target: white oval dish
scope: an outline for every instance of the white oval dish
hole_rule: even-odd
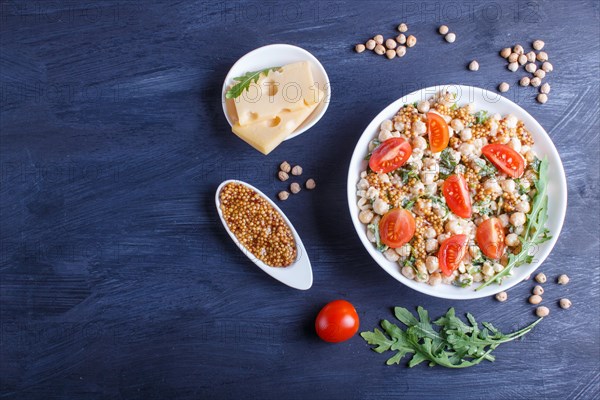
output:
[[[518,105],[496,93],[475,87],[459,85],[442,85],[418,90],[403,97],[390,104],[371,121],[360,137],[353,153],[349,167],[347,183],[347,195],[351,218],[361,241],[373,259],[390,275],[408,287],[425,294],[441,298],[462,300],[486,297],[508,289],[520,282],[530,275],[540,266],[550,253],[556,242],[561,231],[566,212],[567,202],[567,185],[563,166],[558,153],[546,131],[531,115]],[[513,275],[505,279],[502,285],[491,285],[475,292],[476,285],[464,289],[451,285],[441,284],[434,286],[408,279],[401,274],[398,263],[388,261],[381,252],[377,251],[366,235],[366,226],[358,220],[359,209],[357,205],[356,186],[359,179],[360,172],[366,169],[368,163],[364,159],[370,140],[377,136],[380,124],[386,119],[391,119],[403,105],[428,99],[440,90],[447,90],[456,94],[459,104],[474,103],[475,110],[486,110],[492,114],[497,113],[503,115],[511,113],[523,121],[535,140],[533,148],[540,157],[547,156],[549,161],[548,178],[548,212],[549,218],[547,226],[553,238],[540,245],[532,263],[523,265],[513,270]]]
[[[225,96],[229,85],[235,82],[233,78],[241,76],[248,72],[303,61],[309,61],[311,66],[314,81],[318,88],[325,92],[325,98],[297,129],[284,140],[286,140],[296,137],[309,129],[317,123],[325,113],[328,107],[331,96],[331,88],[328,76],[322,64],[309,52],[299,47],[287,44],[273,44],[258,48],[248,53],[239,59],[232,67],[228,73],[223,84],[222,91],[222,105],[225,116],[230,126],[233,125],[230,115],[229,107],[234,107],[233,103],[227,100]]]
[[[244,254],[255,264],[266,273],[281,282],[293,288],[301,290],[307,290],[312,286],[313,278],[311,264],[305,248],[297,232],[289,220],[279,207],[262,192],[248,183],[237,180],[226,180],[220,184],[216,191],[215,200],[218,214],[225,229],[233,241]],[[242,245],[227,225],[222,213],[219,195],[223,187],[229,183],[239,183],[251,189],[257,193],[269,203],[282,217],[292,232],[297,248],[297,257],[293,264],[287,267],[272,267],[267,265],[256,257],[247,249]]]

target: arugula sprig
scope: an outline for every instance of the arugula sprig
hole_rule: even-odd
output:
[[[539,173],[538,178],[534,182],[536,193],[531,210],[527,216],[527,221],[524,231],[524,236],[520,239],[522,243],[521,250],[518,254],[509,254],[508,258],[508,262],[505,268],[474,290],[478,291],[495,282],[500,283],[506,276],[510,275],[514,268],[524,264],[533,262],[534,257],[530,252],[538,245],[543,243],[552,238],[548,230],[545,226],[548,219],[548,214],[547,210],[548,202],[547,187],[548,179],[547,175],[548,163],[546,156],[539,164]]]
[[[251,83],[256,83],[262,74],[268,75],[269,71],[277,71],[282,67],[271,67],[262,70],[249,72],[246,73],[242,76],[233,78],[237,83],[226,92],[226,99],[233,99],[239,97],[244,91],[248,89]]]
[[[445,179],[453,173],[458,163],[455,160],[449,147],[445,148],[440,155],[439,170],[440,178]]]
[[[411,368],[423,362],[428,362],[430,367],[437,365],[449,368],[464,368],[474,366],[485,360],[493,362],[496,358],[490,353],[503,343],[507,343],[520,337],[531,331],[543,318],[540,318],[528,326],[518,331],[505,335],[490,323],[482,322],[483,330],[471,314],[467,314],[468,325],[456,316],[454,308],[450,308],[446,314],[432,323],[427,311],[420,306],[417,308],[418,320],[407,308],[395,307],[394,312],[396,318],[406,326],[406,330],[386,320],[381,321],[382,331],[376,328],[372,331],[361,332],[361,336],[367,343],[374,346],[373,350],[380,354],[389,350],[397,353],[387,360],[386,365],[399,364],[402,358],[408,355],[413,355],[407,366]],[[435,330],[434,325],[440,328]]]

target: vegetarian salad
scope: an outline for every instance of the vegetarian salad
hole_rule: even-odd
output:
[[[399,264],[402,274],[407,278],[432,285],[445,284],[467,287],[477,284],[479,289],[510,275],[513,268],[533,260],[532,252],[536,245],[551,238],[545,226],[547,219],[547,161],[538,159],[533,149],[534,140],[522,121],[513,115],[490,115],[486,110],[475,110],[472,104],[459,105],[451,92],[439,92],[428,100],[403,106],[393,118],[382,123],[377,137],[370,141],[367,151],[368,168],[360,173],[356,191],[360,222],[365,223],[367,237],[388,260]]]

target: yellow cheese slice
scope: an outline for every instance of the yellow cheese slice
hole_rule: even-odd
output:
[[[318,105],[317,103],[303,107],[295,111],[284,111],[270,119],[257,122],[243,126],[237,123],[233,125],[232,130],[236,135],[262,153],[267,155],[302,124]],[[322,99],[323,93],[319,93]]]
[[[239,125],[243,126],[266,120],[271,120],[284,111],[295,111],[318,103],[322,100],[323,92],[318,88],[318,84],[314,81],[309,61],[304,61],[286,65],[275,71],[270,71],[266,76],[262,75],[256,83],[252,83],[235,101]]]

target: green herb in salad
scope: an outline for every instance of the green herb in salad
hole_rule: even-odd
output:
[[[457,163],[454,158],[452,154],[452,150],[448,147],[444,149],[440,155],[439,170],[440,178],[445,179],[453,173]]]
[[[256,83],[262,74],[268,75],[269,71],[277,71],[282,67],[271,67],[258,71],[248,72],[242,76],[234,78],[233,79],[238,82],[226,92],[226,99],[233,99],[238,97],[246,90],[247,90],[252,82]]]
[[[522,243],[521,251],[517,254],[509,254],[506,267],[486,282],[474,290],[480,290],[494,282],[501,283],[502,279],[509,275],[514,268],[524,264],[533,262],[533,255],[529,253],[538,245],[543,243],[552,238],[549,234],[549,230],[545,227],[548,219],[548,214],[547,210],[548,202],[547,187],[548,179],[547,175],[548,165],[547,157],[540,161],[538,179],[534,182],[536,193],[530,212],[527,215],[527,221],[524,231],[524,236],[520,239]]]
[[[402,182],[405,186],[411,178],[420,179],[418,174],[416,165],[412,164],[407,164],[407,165],[400,168],[395,171],[400,177],[402,181]]]
[[[479,168],[479,170],[478,175],[482,177],[490,176],[495,177],[497,172],[497,171],[496,167],[492,165],[489,161],[479,158],[476,158],[474,161]]]
[[[383,252],[387,250],[388,246],[382,243],[380,236],[379,229],[379,225],[376,223],[372,223],[367,226],[367,227],[374,235],[376,239],[376,247],[378,251]]]
[[[395,307],[394,312],[396,318],[406,326],[406,330],[386,320],[380,321],[383,332],[376,328],[372,331],[361,332],[361,337],[378,353],[395,350],[396,354],[387,360],[386,365],[399,364],[402,358],[407,355],[413,355],[407,366],[411,368],[423,362],[428,362],[430,367],[437,365],[449,368],[464,368],[474,366],[485,360],[493,362],[496,358],[490,353],[501,344],[514,340],[530,332],[543,318],[540,318],[525,328],[509,334],[503,334],[490,323],[484,322],[482,330],[473,316],[467,312],[468,325],[456,316],[454,308],[450,308],[445,315],[432,323],[427,311],[419,306],[417,310],[419,320],[407,308]],[[440,328],[435,330],[434,325]]]
[[[476,123],[477,124],[484,124],[490,117],[487,111],[486,110],[482,110],[475,113]]]

